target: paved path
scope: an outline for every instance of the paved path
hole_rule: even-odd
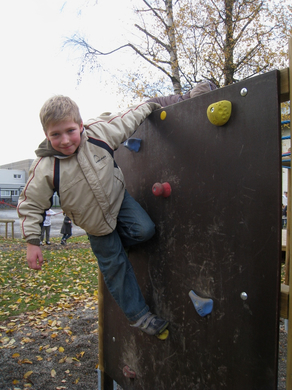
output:
[[[0,219],[15,219],[14,232],[15,238],[21,238],[20,226],[20,222],[15,208],[10,209],[0,209]],[[64,219],[62,210],[59,208],[52,208],[57,214],[51,218],[51,237],[61,237],[60,231]],[[73,224],[72,234],[75,236],[85,235],[86,234],[84,230],[78,227]],[[5,224],[0,222],[0,236],[5,237]],[[11,224],[9,224],[8,231],[8,237],[11,237]]]

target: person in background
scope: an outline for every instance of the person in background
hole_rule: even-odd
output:
[[[282,197],[282,228],[286,228],[287,224],[287,211],[288,199],[288,195],[287,191],[284,191],[284,193]]]
[[[288,194],[285,190],[284,193],[282,197],[282,204],[287,211],[288,198]]]
[[[148,102],[152,102],[157,103],[164,107],[195,97],[211,91],[217,89],[216,85],[210,81],[204,81],[199,83],[192,89],[185,94],[183,95],[178,94],[151,98],[145,101]]]
[[[72,223],[69,217],[64,213],[63,213],[65,217],[62,225],[60,233],[64,235],[63,236],[61,240],[61,244],[64,245],[66,245],[66,240],[70,238],[72,235]]]
[[[46,243],[47,245],[51,245],[50,238],[51,220],[51,216],[55,215],[56,213],[52,210],[50,209],[46,211],[46,216],[43,222],[41,232],[40,245],[44,244],[43,243],[44,237],[46,234]]]

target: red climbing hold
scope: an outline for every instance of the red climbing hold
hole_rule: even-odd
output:
[[[171,187],[169,183],[167,182],[163,183],[155,183],[152,188],[152,193],[156,196],[158,196],[169,197],[171,193]]]
[[[136,377],[136,373],[126,365],[123,369],[123,375],[126,377],[130,378],[134,378]]]

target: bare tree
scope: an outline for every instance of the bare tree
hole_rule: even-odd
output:
[[[282,64],[283,60],[288,60],[288,54],[284,49],[292,32],[291,25],[292,9],[287,0],[282,0],[281,3],[263,0],[141,0],[141,7],[135,9],[140,21],[134,24],[140,40],[136,38],[110,51],[104,52],[90,45],[88,41],[79,35],[75,35],[67,40],[65,44],[83,49],[83,63],[87,65],[91,61],[98,63],[99,58],[127,49],[135,53],[156,72],[152,80],[149,80],[149,75],[141,75],[141,72],[131,73],[120,82],[123,87],[140,96],[153,96],[153,88],[159,91],[159,81],[168,82],[172,87],[174,93],[180,93],[191,87],[193,83],[206,79],[212,81],[218,86],[227,85],[250,76],[272,69]],[[163,77],[159,80],[159,73]]]

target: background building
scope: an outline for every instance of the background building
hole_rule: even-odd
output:
[[[0,205],[4,202],[12,205],[16,205],[18,201],[19,196],[27,181],[29,176],[29,170],[34,159],[28,159],[3,165],[0,166]],[[59,206],[60,204],[58,195],[55,193],[53,196],[53,202],[52,206]]]
[[[19,196],[26,183],[26,174],[24,170],[14,169],[0,169],[0,201],[5,202],[11,204],[16,204]]]
[[[25,159],[27,160],[23,160],[7,164],[1,165],[0,166],[0,170],[21,170],[25,172],[25,184],[26,182],[29,174],[29,170],[33,161],[35,160],[31,159]],[[1,185],[2,184],[0,180],[0,187]]]

